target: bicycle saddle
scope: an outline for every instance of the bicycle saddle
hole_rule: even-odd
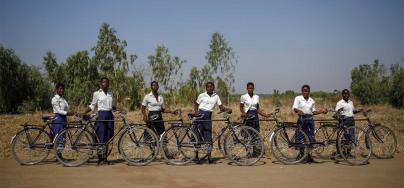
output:
[[[202,114],[196,115],[192,113],[189,113],[188,116],[190,118],[197,118],[198,119],[203,117],[203,115]]]

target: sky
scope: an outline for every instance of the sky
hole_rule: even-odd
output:
[[[403,64],[404,52],[404,0],[271,0],[257,1],[225,0],[221,1],[209,0],[198,1],[188,0],[178,1],[158,0],[140,1],[73,0],[69,1],[49,0],[0,0],[0,44],[13,50],[27,64],[42,65],[42,58],[48,50],[55,53],[59,63],[63,62],[71,55],[80,50],[90,50],[96,43],[99,28],[103,22],[110,24],[117,32],[118,37],[127,41],[127,52],[139,56],[135,63],[139,67],[147,67],[147,56],[152,55],[157,45],[165,45],[172,55],[180,57],[188,62],[182,68],[186,78],[192,66],[202,67],[207,61],[205,57],[208,50],[212,32],[221,32],[238,57],[235,75],[235,84],[236,94],[245,92],[246,82],[254,81],[256,93],[272,93],[274,89],[299,91],[302,84],[310,84],[313,91],[328,91],[339,90],[350,87],[350,70],[361,64],[371,64],[375,58],[387,66],[397,63]]]

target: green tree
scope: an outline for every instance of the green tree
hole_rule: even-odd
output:
[[[28,78],[29,67],[21,62],[19,58],[12,49],[8,49],[0,45],[0,72],[1,70],[0,79],[0,97],[1,95],[0,101],[1,113],[15,112],[18,106],[22,103],[27,93],[27,86],[26,82]]]
[[[176,104],[176,97],[179,93],[176,91],[182,86],[182,74],[181,67],[186,61],[181,59],[177,56],[172,57],[169,53],[168,48],[162,45],[158,45],[156,49],[154,55],[148,56],[148,64],[150,65],[152,72],[152,78],[158,82],[162,85],[164,90],[169,92],[168,95],[168,102]]]
[[[70,103],[77,105],[86,105],[91,102],[92,92],[97,89],[98,85],[98,74],[96,65],[91,60],[87,51],[79,51],[74,54],[68,57],[65,64],[63,65],[64,69],[65,80],[66,90],[66,96],[69,100]]]
[[[134,80],[131,79],[142,77],[144,75],[132,75],[138,73],[133,65],[133,64],[137,57],[136,55],[127,55],[126,49],[127,45],[126,41],[119,39],[116,35],[116,31],[111,27],[105,23],[101,25],[98,36],[98,40],[96,46],[91,49],[94,53],[92,60],[97,66],[100,76],[107,76],[110,80],[111,89],[113,90],[115,100],[122,105],[126,101],[129,96],[134,98],[133,94],[128,94],[128,88],[131,88]],[[134,93],[138,95],[138,92]]]
[[[0,113],[11,113],[20,112],[49,109],[50,105],[51,90],[49,84],[40,72],[39,68],[22,63],[18,56],[14,52],[12,49],[8,49],[0,45],[0,82],[2,83],[0,86]]]
[[[152,78],[161,84],[165,90],[171,91],[177,89],[178,85],[180,85],[182,76],[181,67],[186,61],[181,59],[177,56],[172,57],[169,53],[168,48],[164,46],[159,45],[156,49],[154,55],[148,56],[148,64],[150,65],[152,72]]]
[[[226,96],[227,98],[227,102],[229,102],[229,96],[230,92],[234,92],[234,81],[235,83],[234,77],[235,67],[237,60],[235,53],[233,49],[224,38],[223,34],[216,32],[212,34],[212,36],[209,47],[211,49],[206,53],[206,58],[208,61],[208,65],[210,66],[209,71],[209,76],[212,77],[221,78],[216,80],[217,90],[222,92],[227,89],[228,91]]]
[[[230,91],[226,83],[219,77],[217,77],[216,80],[217,84],[216,89],[217,87],[216,92],[217,92],[219,96],[224,96],[228,97],[227,100],[229,100],[230,93],[228,92]],[[230,101],[227,101],[227,105],[229,102]]]
[[[352,80],[351,85],[352,93],[360,100],[362,104],[375,104],[389,101],[388,100],[389,88],[389,79],[386,75],[386,70],[383,64],[379,64],[378,60],[375,60],[372,65],[364,64],[354,68],[351,73],[351,78]]]
[[[404,108],[404,68],[398,64],[393,64],[391,67],[391,79],[392,85],[391,83],[390,98],[390,103],[395,107],[400,108]]]
[[[52,91],[51,84],[42,74],[39,68],[34,66],[29,66],[28,74],[28,78],[25,83],[19,83],[23,85],[26,85],[25,90],[26,88],[26,95],[22,98],[24,98],[23,102],[17,107],[17,112],[21,113],[24,112],[29,112],[47,110],[51,108],[51,99],[53,94]]]
[[[63,64],[58,64],[56,59],[55,54],[50,51],[49,50],[43,58],[43,64],[48,74],[48,78],[51,82],[56,83],[61,82],[66,83]]]

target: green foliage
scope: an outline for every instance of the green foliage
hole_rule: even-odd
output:
[[[103,23],[100,27],[97,44],[92,49],[94,56],[90,58],[88,51],[79,51],[67,58],[66,63],[58,64],[54,54],[49,51],[45,56],[43,62],[48,73],[48,77],[54,84],[63,82],[66,86],[66,97],[69,103],[75,105],[86,105],[90,103],[93,92],[99,88],[99,81],[101,77],[105,76],[110,79],[110,87],[114,94],[115,99],[119,105],[123,105],[132,110],[140,106],[141,97],[144,86],[143,76],[141,71],[137,71],[133,65],[136,58],[135,54],[128,57],[125,49],[127,45],[125,41],[120,39],[115,35],[116,31],[107,24]]]
[[[152,75],[153,79],[160,83],[159,84],[163,86],[164,89],[170,91],[176,90],[181,83],[182,74],[181,69],[182,65],[187,61],[181,59],[176,56],[172,57],[169,53],[168,48],[164,46],[157,46],[156,50],[154,55],[148,56],[148,62],[152,69]]]
[[[237,59],[233,48],[229,46],[228,42],[224,38],[223,34],[216,32],[212,34],[210,45],[209,44],[210,49],[207,53],[206,58],[208,60],[208,64],[202,69],[202,76],[206,76],[210,78],[216,77],[221,79],[216,79],[216,83],[217,87],[215,88],[219,91],[228,90],[230,91],[226,93],[234,92],[234,82],[235,82],[234,78],[235,66],[237,62]]]
[[[217,84],[216,85],[216,92],[220,97],[221,95],[222,102],[228,105],[229,104],[230,96],[229,90],[227,85],[226,82],[219,77],[217,77],[216,80]]]
[[[403,67],[398,64],[395,64],[391,66],[391,79],[392,85],[391,83],[390,98],[390,103],[395,107],[400,108],[404,108],[404,67]]]
[[[133,83],[138,77],[132,75],[137,73],[133,64],[136,59],[136,55],[130,55],[129,59],[125,49],[127,45],[126,41],[119,39],[116,35],[116,31],[111,27],[105,23],[101,25],[98,36],[98,40],[96,46],[91,49],[95,54],[92,60],[97,66],[100,75],[108,77],[110,80],[110,86],[113,91],[115,99],[119,105],[126,105],[126,107],[134,108],[133,104],[137,104],[137,102],[128,104],[125,102],[130,96],[133,97],[138,98],[138,96],[132,96],[138,94],[138,91],[133,94],[128,93],[128,88],[132,88],[135,86],[128,85]],[[130,73],[130,70],[135,70],[135,72]],[[137,98],[132,100],[137,101]]]
[[[21,62],[21,60],[15,54],[13,50],[4,47],[0,45],[0,82],[2,83],[0,86],[0,113],[10,113],[31,111],[49,109],[50,105],[50,100],[45,100],[43,99],[51,97],[51,90],[49,82],[44,79],[37,67],[27,65]]]
[[[386,75],[386,70],[383,64],[379,64],[378,60],[375,60],[372,65],[364,64],[354,68],[351,73],[351,78],[352,80],[351,85],[352,93],[360,100],[362,104],[374,104],[386,102],[388,101],[389,87],[389,79]]]
[[[125,49],[127,45],[126,41],[119,39],[116,35],[116,31],[106,23],[103,23],[100,28],[98,36],[98,40],[96,46],[91,49],[95,54],[94,61],[98,66],[102,74],[109,76],[117,72],[114,70],[120,70],[126,73],[129,69],[129,63],[132,64],[136,58],[136,55],[131,55],[129,60],[127,57],[127,54]]]

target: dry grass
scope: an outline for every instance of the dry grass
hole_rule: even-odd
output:
[[[41,124],[41,115],[49,115],[49,113],[43,112],[38,112],[33,114],[9,115],[0,115],[0,159],[11,157],[10,144],[10,140],[15,133],[21,129],[20,125],[27,122],[34,124]],[[368,109],[372,109],[371,118],[374,122],[377,122],[387,126],[393,129],[398,139],[398,148],[397,153],[400,154],[404,151],[404,126],[402,122],[404,122],[404,110],[395,109],[388,105],[373,105],[371,106],[362,106],[362,108]],[[292,99],[280,101],[282,105],[279,119],[283,121],[296,121],[296,115],[292,112],[291,107]],[[128,112],[127,119],[131,122],[141,122],[142,119],[140,111]],[[266,112],[271,112],[274,108],[270,99],[261,99],[261,108]],[[233,109],[232,120],[239,121],[240,113],[238,103],[233,103],[229,106]],[[273,122],[261,122],[261,132],[263,135],[267,135],[273,126]],[[335,104],[330,101],[323,101],[319,99],[316,99],[317,104],[317,108],[333,108]],[[183,117],[186,121],[186,114],[192,112],[192,106],[185,107],[181,106],[180,107],[183,111]],[[224,123],[221,122],[213,124],[214,127],[213,134],[217,133],[224,125]],[[331,114],[326,115],[322,115],[316,116],[316,119],[331,119]],[[164,120],[178,119],[178,117],[171,115],[164,115]],[[120,158],[119,154],[116,151],[116,146],[111,157],[114,158]],[[221,115],[215,112],[213,116],[214,119],[222,119]],[[118,122],[116,124],[116,128],[122,127],[122,123]],[[365,122],[358,122],[357,125],[366,126]],[[219,156],[219,151],[214,151],[213,155]],[[361,118],[363,116],[358,114],[357,118]],[[265,143],[269,143],[267,139]]]

